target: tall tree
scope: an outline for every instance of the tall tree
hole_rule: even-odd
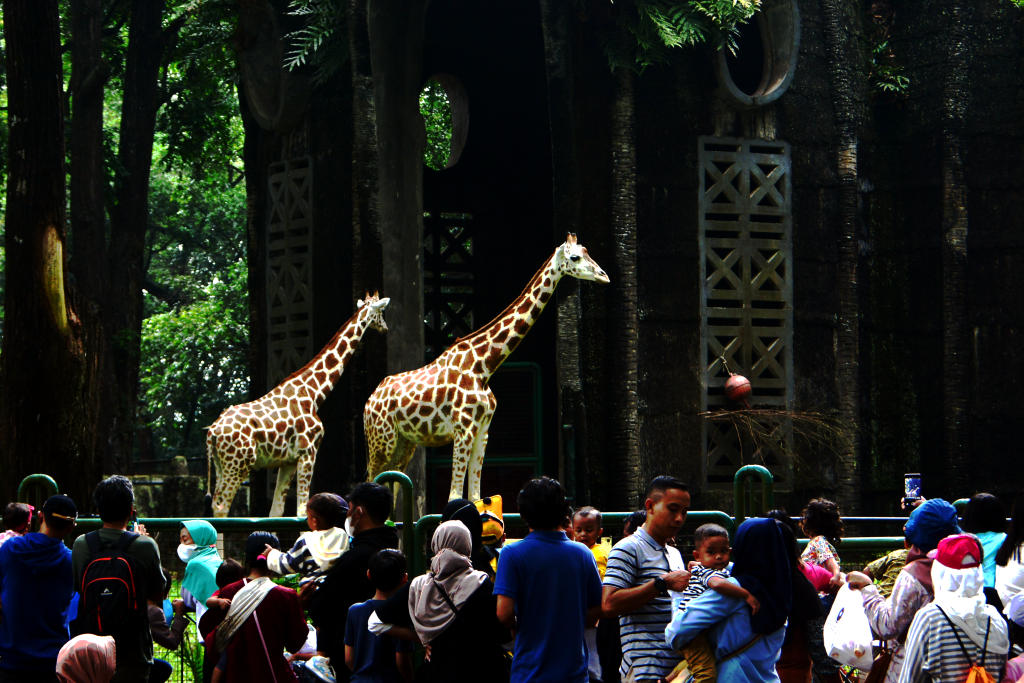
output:
[[[131,11],[118,148],[118,171],[115,181],[115,206],[111,214],[110,267],[110,294],[107,298],[107,329],[110,336],[108,367],[115,377],[105,401],[111,408],[110,441],[108,445],[108,466],[117,471],[127,471],[131,457],[138,389],[138,377],[146,228],[149,222],[148,201],[149,182],[158,99],[157,81],[163,56],[164,38],[161,25],[165,3],[161,0],[134,0]]]
[[[3,5],[10,128],[5,240],[6,244],[5,332],[0,360],[0,463],[8,489],[31,470],[43,470],[55,476],[65,491],[82,502],[99,473],[99,463],[92,457],[95,425],[91,412],[82,408],[95,403],[88,378],[94,360],[85,353],[81,320],[69,304],[65,259],[64,99],[57,2],[28,3],[9,0]]]
[[[859,460],[860,438],[860,387],[859,350],[860,327],[858,267],[859,263],[858,216],[858,152],[859,132],[863,118],[865,85],[863,71],[859,66],[866,62],[858,52],[861,32],[859,5],[841,0],[822,0],[832,98],[834,129],[835,168],[838,179],[840,220],[837,273],[838,324],[836,334],[836,366],[835,377],[839,407],[839,416],[846,430],[846,447],[839,453],[836,485],[840,504],[848,513],[856,509],[861,489]]]
[[[613,73],[615,88],[611,116],[611,163],[612,185],[611,214],[616,280],[612,344],[612,354],[616,360],[613,369],[613,385],[616,389],[613,405],[613,424],[611,428],[611,447],[618,462],[617,470],[624,478],[614,502],[632,510],[641,492],[641,467],[639,441],[639,399],[638,394],[639,332],[637,250],[636,162],[634,72],[629,67],[617,67]]]
[[[967,308],[968,209],[964,165],[964,144],[962,136],[969,102],[970,37],[973,18],[970,3],[955,0],[948,5],[950,21],[944,22],[948,29],[946,65],[942,96],[942,160],[941,164],[942,212],[942,262],[943,384],[946,470],[952,476],[948,485],[951,491],[963,491],[969,482],[969,469],[966,419],[970,385],[969,371],[970,327]]]

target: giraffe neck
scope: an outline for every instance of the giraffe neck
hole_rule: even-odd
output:
[[[309,363],[285,379],[278,387],[287,394],[289,389],[305,393],[313,398],[318,408],[333,389],[355,351],[368,326],[367,316],[362,316],[360,311],[347,321]]]
[[[488,324],[461,340],[453,347],[453,351],[464,351],[468,354],[461,359],[463,366],[485,381],[492,375],[516,348],[532,327],[549,301],[563,274],[555,265],[555,255],[551,256],[529,281],[521,294],[507,308]]]

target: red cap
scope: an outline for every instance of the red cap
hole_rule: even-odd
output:
[[[968,534],[959,534],[946,537],[940,540],[936,549],[928,553],[928,557],[933,557],[936,561],[947,567],[954,569],[965,569],[978,567],[982,564],[983,553],[980,543],[976,537]]]

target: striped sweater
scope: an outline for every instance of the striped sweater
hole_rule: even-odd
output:
[[[915,683],[929,681],[936,683],[963,683],[971,663],[981,663],[981,647],[961,631],[959,637],[973,661],[968,661],[952,627],[933,602],[919,610],[912,623],[905,646],[905,656],[898,683]],[[1007,660],[1006,643],[1006,624],[1000,617],[992,618],[988,650],[984,658],[984,667],[996,681],[1000,681]],[[993,651],[993,642],[1003,642],[1003,652]]]

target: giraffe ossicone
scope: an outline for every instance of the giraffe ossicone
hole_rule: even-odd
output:
[[[468,474],[468,500],[480,500],[480,482],[488,431],[497,402],[488,384],[490,377],[517,347],[539,317],[562,277],[569,276],[584,280],[608,283],[609,277],[577,241],[575,234],[570,233],[530,280],[521,294],[492,321],[456,342],[430,363],[417,369],[386,377],[369,397],[364,409],[364,426],[368,450],[368,474],[371,479],[383,471],[405,469],[417,446],[440,446],[453,443],[452,476],[449,499],[461,498]]]
[[[290,375],[260,399],[226,408],[207,430],[208,488],[212,460],[216,473],[216,487],[213,497],[213,512],[216,517],[226,517],[239,487],[254,469],[279,468],[270,516],[275,517],[283,515],[286,495],[294,474],[297,479],[297,516],[304,513],[317,452],[325,431],[317,411],[337,382],[367,329],[372,328],[382,333],[388,332],[383,314],[390,300],[375,293],[357,301],[356,312],[308,364]]]

